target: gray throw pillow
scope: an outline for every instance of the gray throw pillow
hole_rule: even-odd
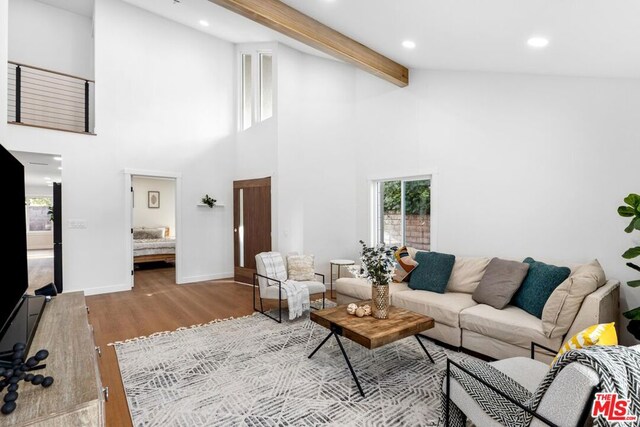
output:
[[[529,265],[521,262],[504,260],[497,258],[493,258],[490,262],[479,284],[472,295],[473,300],[479,303],[489,305],[497,309],[502,309],[508,305],[514,295],[518,290],[528,273]]]

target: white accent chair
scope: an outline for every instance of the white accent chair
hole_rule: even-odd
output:
[[[560,372],[546,391],[536,411],[532,412],[525,408],[512,397],[507,395],[502,390],[498,390],[489,385],[480,378],[470,374],[476,379],[513,404],[518,406],[533,415],[531,427],[550,426],[571,426],[582,427],[589,422],[589,412],[600,382],[598,374],[591,368],[573,362]],[[532,342],[531,347],[531,358],[521,357],[516,357],[490,362],[492,366],[514,380],[525,388],[534,393],[550,369],[550,365],[533,359],[536,353],[535,346],[550,352],[556,352]],[[449,425],[449,402],[453,402],[475,425],[480,426],[497,427],[502,425],[486,413],[464,389],[452,375],[450,371],[452,365],[468,373],[463,367],[448,359],[447,364],[447,370],[443,385],[443,390],[448,397],[444,413],[445,425]]]
[[[282,290],[282,283],[288,279],[287,271],[286,258],[279,253],[275,252],[263,252],[255,256],[257,272],[253,275],[253,309],[278,322],[282,323],[282,300],[287,297],[286,290]],[[316,272],[314,276],[321,277],[322,282],[316,281],[305,281],[299,282],[307,285],[310,295],[323,293],[322,308],[325,308],[326,287],[325,283],[325,275]],[[274,300],[278,300],[278,318],[271,316],[263,307],[263,299]],[[260,309],[256,308],[256,287],[259,291]],[[266,259],[269,265],[264,264]]]

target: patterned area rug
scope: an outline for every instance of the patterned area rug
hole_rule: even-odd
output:
[[[220,321],[114,344],[134,426],[294,426],[302,425],[381,426],[435,426],[440,409],[439,378],[446,365],[446,357],[461,360],[470,356],[441,348],[427,340],[422,340],[437,364],[431,364],[415,339],[411,337],[371,352],[343,337],[343,343],[366,394],[364,398],[359,394],[334,337],[309,360],[307,356],[329,334],[326,329],[305,318],[279,324],[259,314],[243,318]]]

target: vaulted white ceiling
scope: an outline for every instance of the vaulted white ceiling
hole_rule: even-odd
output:
[[[640,1],[635,0],[357,0],[284,0],[284,2],[409,67],[418,68],[466,70],[485,70],[509,72],[640,78]],[[550,42],[547,48],[535,51],[526,45],[526,40],[533,35],[549,37]],[[401,42],[406,39],[414,40],[418,46],[409,52],[401,47]]]
[[[89,17],[93,17],[94,5],[94,0],[35,0],[40,2],[81,15]]]
[[[470,70],[584,76],[640,78],[640,1],[633,0],[283,0],[288,4],[410,68]],[[173,0],[124,0],[165,17],[233,42],[278,41],[314,55],[319,52],[204,0],[181,0],[181,4],[174,4]],[[550,42],[546,49],[535,50],[526,46],[526,40],[533,35],[548,37]],[[405,50],[400,43],[407,39],[415,41],[417,48]],[[209,20],[210,26],[205,28],[197,24],[200,19]]]

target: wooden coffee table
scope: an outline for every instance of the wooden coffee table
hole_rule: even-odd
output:
[[[390,307],[388,319],[376,319],[371,316],[366,316],[361,318],[347,313],[347,305],[341,305],[337,307],[310,312],[310,320],[330,330],[329,334],[308,357],[311,358],[333,335],[336,340],[360,393],[364,397],[365,395],[354,370],[341,342],[339,336],[347,338],[369,349],[374,349],[414,335],[432,363],[435,362],[420,339],[419,334],[434,327],[434,319],[408,310],[392,306]],[[358,305],[370,304],[370,301],[361,301]]]

